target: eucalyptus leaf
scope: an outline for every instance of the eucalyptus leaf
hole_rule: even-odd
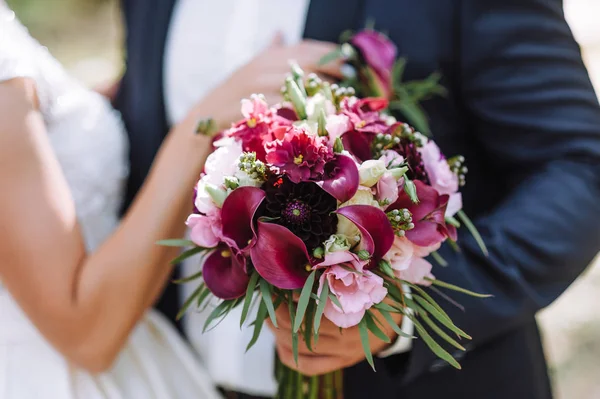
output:
[[[448,262],[436,251],[435,251],[431,253],[432,258],[441,266],[443,267],[447,267],[448,266]]]
[[[323,284],[322,290],[318,299],[318,304],[314,318],[314,328],[313,326],[314,334],[314,340],[316,344],[318,340],[318,335],[322,318],[329,293],[329,288],[328,284]]]
[[[195,255],[203,252],[208,250],[206,248],[198,247],[185,251],[175,258],[170,261],[171,265],[176,265],[189,258]]]
[[[267,316],[267,309],[264,301],[260,301],[260,303],[255,321],[253,322],[254,326],[253,334],[251,339],[246,348],[246,353],[255,344],[258,339],[263,326],[265,320]]]
[[[384,342],[389,343],[391,342],[390,338],[386,336],[384,332],[380,329],[376,322],[375,322],[373,314],[369,311],[367,311],[364,316],[364,319],[366,319],[366,324],[368,329],[378,338]]]
[[[422,107],[416,102],[411,99],[407,98],[400,98],[400,100],[390,103],[390,107],[401,112],[406,118],[410,124],[414,126],[417,130],[426,135],[430,137],[431,132],[428,120]]]
[[[157,245],[171,247],[184,247],[195,246],[195,245],[191,240],[177,239],[168,239],[164,240],[161,240],[156,242]]]
[[[365,356],[367,361],[375,372],[375,368],[373,358],[370,347],[369,339],[367,322],[365,318],[363,318],[358,325],[359,332],[362,346],[364,351]]]
[[[461,221],[467,228],[475,240],[486,257],[490,255],[484,241],[479,233],[477,229],[470,219],[463,210],[459,210],[457,214]]]
[[[176,280],[173,280],[172,283],[177,284],[182,284],[187,283],[202,277],[202,271],[197,271],[199,272],[195,273],[194,274],[184,278]]]
[[[410,339],[414,339],[415,337],[408,334],[403,331],[396,323],[389,312],[385,310],[379,310],[382,315],[386,321],[387,321],[390,326],[399,336],[404,337]]]
[[[231,307],[232,300],[225,300],[215,307],[205,322],[203,329],[203,332],[206,332],[211,323],[216,319],[220,317],[228,311]]]
[[[212,294],[208,287],[207,288],[207,289],[202,292],[203,293],[199,295],[197,301],[197,308],[201,311],[203,311],[210,301],[210,299],[209,299],[204,307],[202,307],[203,304],[206,299]]]
[[[339,59],[343,58],[343,54],[341,50],[341,47],[339,47],[334,50],[328,53],[319,59],[318,64],[318,66],[323,66],[328,64]]]
[[[457,369],[461,369],[460,364],[444,349],[436,342],[414,316],[407,314],[407,315],[413,322],[417,331],[419,335],[430,349],[440,358],[448,363]]]
[[[445,314],[440,313],[437,309],[423,298],[417,295],[413,295],[413,299],[428,312],[432,316],[447,328],[459,336],[470,340],[472,338],[462,330],[455,326],[451,319]]]
[[[266,306],[269,315],[274,326],[278,327],[276,315],[272,297],[271,287],[267,281],[262,278],[259,283],[259,287],[261,294],[262,299]]]
[[[254,294],[254,290],[256,289],[256,285],[260,276],[255,270],[254,270],[248,284],[244,300],[240,322],[240,328],[242,327],[247,317]]]
[[[343,311],[343,308],[339,300],[334,294],[330,293],[329,294],[329,298],[332,302],[335,305]]]
[[[313,270],[308,277],[301,292],[294,321],[294,326],[293,330],[296,334],[300,328],[303,319],[306,311],[315,280],[316,270]]]
[[[186,300],[178,313],[175,320],[179,320],[185,313],[196,298],[200,295],[201,295],[204,289],[207,289],[204,284],[200,284],[196,289]]]
[[[462,351],[466,349],[455,340],[449,336],[438,326],[435,323],[426,313],[421,313],[421,318],[438,336],[447,342],[454,347]]]
[[[304,337],[304,341],[309,351],[313,351],[312,347],[313,331],[314,318],[316,309],[316,305],[314,301],[309,301],[309,302],[304,320],[304,326],[303,331]]]
[[[488,298],[493,296],[493,295],[477,293],[448,283],[443,282],[439,280],[428,278],[424,279],[430,282],[434,285],[448,289],[465,294],[471,296],[479,298]]]

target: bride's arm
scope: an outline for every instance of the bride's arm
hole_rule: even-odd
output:
[[[210,150],[210,139],[193,133],[193,120],[185,121],[169,134],[156,159],[147,181],[117,231],[93,254],[86,254],[69,189],[51,148],[43,121],[37,109],[33,84],[25,79],[16,79],[0,85],[0,279],[44,336],[71,361],[92,371],[102,371],[110,365],[139,318],[160,292],[170,272],[169,260],[176,255],[175,250],[155,245],[156,240],[182,235],[185,217],[191,206],[191,189]]]

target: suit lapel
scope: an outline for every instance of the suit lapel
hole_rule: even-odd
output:
[[[311,0],[307,15],[304,33],[305,38],[332,42],[337,43],[342,32],[349,29],[356,30],[361,28],[363,23],[363,11],[365,0]]]

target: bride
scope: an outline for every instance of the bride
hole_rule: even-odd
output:
[[[86,89],[70,78],[45,49],[31,38],[4,1],[0,2],[0,399],[57,398],[163,399],[196,398],[210,399],[219,397],[206,373],[168,322],[157,312],[149,309],[167,282],[174,251],[154,244],[159,239],[181,236],[191,199],[190,189],[199,175],[210,148],[210,137],[193,134],[195,122],[191,116],[172,129],[161,149],[148,180],[120,225],[117,220],[123,184],[128,172],[126,136],[119,117],[101,96]],[[201,113],[203,106],[201,102],[195,111]]]

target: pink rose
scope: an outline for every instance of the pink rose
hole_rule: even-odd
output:
[[[419,149],[424,165],[432,187],[436,189],[440,195],[448,194],[449,195],[456,193],[459,188],[459,181],[457,176],[451,170],[447,162],[436,143],[430,139],[424,146]]]
[[[409,268],[414,256],[414,250],[415,246],[405,237],[400,237],[396,236],[393,244],[391,249],[385,254],[383,258],[389,262],[392,268],[397,271],[401,271],[405,270]]]
[[[222,238],[222,227],[220,211],[218,210],[207,215],[191,214],[186,221],[186,225],[190,228],[190,239],[198,246],[206,248],[212,248],[218,245]]]
[[[328,266],[320,279],[318,292],[320,293],[324,284],[328,284],[330,292],[337,297],[342,309],[328,300],[324,310],[324,316],[341,328],[347,328],[357,325],[362,319],[366,311],[374,305],[382,301],[387,296],[387,290],[384,286],[382,278],[364,269],[366,261],[361,261],[356,255],[346,251],[339,251],[331,254],[318,267]],[[330,265],[331,262],[343,262]]]
[[[382,201],[386,201],[387,205],[392,204],[397,200],[399,196],[399,192],[398,183],[395,177],[387,170],[377,183],[377,200],[381,202]]]
[[[431,274],[432,266],[425,258],[414,257],[411,262],[409,267],[404,270],[395,272],[396,276],[401,279],[409,282],[413,284],[417,284],[425,286],[431,285],[431,282],[425,280],[426,277],[431,279],[435,279],[432,273]]]

